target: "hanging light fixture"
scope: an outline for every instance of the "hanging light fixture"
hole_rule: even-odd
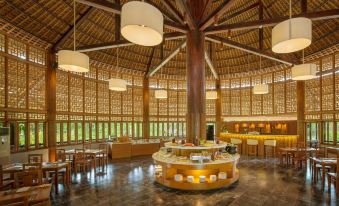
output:
[[[157,45],[161,43],[163,39],[163,16],[161,12],[155,7],[147,3],[138,1],[131,1],[126,3],[122,6],[121,13],[121,33],[124,38],[133,43],[144,46],[153,46]]]
[[[269,88],[267,84],[257,84],[259,85],[254,85],[253,90],[253,94],[268,94],[269,92]],[[260,71],[261,69],[261,55],[260,57]]]
[[[112,78],[108,80],[109,82],[109,89],[115,91],[126,91],[127,89],[127,82],[125,80],[117,78]],[[119,69],[119,61],[118,63],[119,55],[119,48],[117,48],[117,64],[116,68]]]
[[[217,99],[217,92],[215,91],[207,91],[206,94],[206,99],[214,100]]]
[[[276,53],[289,53],[301,50],[307,47],[311,44],[312,40],[312,22],[310,19],[302,17],[296,18],[292,18],[291,0],[290,0],[289,5],[289,19],[282,22],[278,24],[273,28],[272,33],[272,51]]]
[[[89,71],[89,57],[85,54],[76,51],[76,34],[75,7],[75,0],[73,0],[73,23],[74,27],[73,36],[73,51],[71,50],[61,50],[57,53],[58,57],[58,67],[63,70],[67,71],[84,73]]]
[[[309,63],[305,64],[304,61],[304,49],[303,52],[303,64],[293,66],[291,70],[292,81],[293,80],[307,80],[312,79],[317,77],[316,74],[316,64]]]

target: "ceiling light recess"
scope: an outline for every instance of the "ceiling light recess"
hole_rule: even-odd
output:
[[[121,15],[121,33],[124,38],[133,43],[144,46],[153,46],[157,45],[161,43],[163,39],[163,16],[161,12],[155,7],[147,3],[139,1],[131,1],[126,3],[122,6]]]

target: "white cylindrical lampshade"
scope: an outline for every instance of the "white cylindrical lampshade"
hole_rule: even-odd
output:
[[[167,91],[165,90],[155,90],[155,98],[160,99],[166,99],[167,97]]]
[[[269,90],[268,85],[266,84],[257,84],[259,85],[254,85],[253,90],[253,94],[268,94]]]
[[[217,99],[217,92],[215,91],[207,91],[206,94],[206,99]]]
[[[316,78],[316,64],[300,64],[302,65],[297,65],[292,67],[291,72],[292,80],[307,80],[311,79]]]
[[[301,50],[307,47],[311,44],[312,40],[312,21],[307,18],[301,17],[299,18],[294,18],[286,20],[278,24],[273,28],[272,33],[272,51],[276,53],[289,53]]]
[[[66,50],[61,50],[57,53],[58,57],[58,67],[63,70],[67,71],[76,72],[88,72],[89,70],[89,57],[85,54],[76,51]]]
[[[144,46],[153,46],[157,45],[161,43],[163,39],[163,15],[158,9],[151,5],[147,3],[139,1],[132,1],[127,3],[122,6],[121,15],[121,33],[124,38],[133,43]]]
[[[108,80],[109,82],[109,89],[115,91],[126,91],[127,89],[126,84],[127,86],[127,82],[126,81],[122,79],[113,78]]]

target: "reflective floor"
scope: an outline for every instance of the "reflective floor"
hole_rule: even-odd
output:
[[[153,163],[151,157],[145,157],[118,162],[110,163],[105,174],[94,175],[94,170],[90,173],[84,174],[73,175],[72,184],[69,188],[60,187],[60,191],[58,195],[53,194],[52,199],[52,205],[96,206],[108,205],[120,206],[133,205],[165,205],[172,206],[179,205],[183,206],[226,205],[252,206],[259,205],[275,206],[286,205],[290,206],[317,205],[339,205],[339,201],[334,194],[334,187],[330,196],[327,190],[327,185],[324,192],[321,191],[320,181],[316,184],[311,184],[311,176],[309,170],[298,171],[294,169],[282,168],[272,160],[258,159],[242,157],[239,165],[240,173],[240,180],[230,187],[212,191],[194,192],[179,191],[166,188],[154,183],[153,170],[154,172]]]

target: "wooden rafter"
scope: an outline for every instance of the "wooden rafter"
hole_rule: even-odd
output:
[[[169,61],[176,55],[180,52],[180,50],[186,46],[186,40],[185,40],[179,44],[173,51],[162,60],[159,64],[154,67],[150,69],[149,70],[146,74],[146,77],[149,77],[153,75],[160,69]]]
[[[263,50],[263,41],[264,37],[263,28],[259,28],[258,34],[259,36],[259,49],[262,50]],[[258,6],[259,13],[258,11],[259,15],[259,20],[263,20],[263,4],[261,0],[259,0],[259,8]]]
[[[161,1],[161,2],[166,8],[173,16],[174,18],[182,24],[185,24],[183,18],[183,17],[180,13],[174,6],[170,1]]]
[[[147,68],[145,69],[147,69],[145,75],[147,74],[150,69],[152,62],[155,51],[155,48],[157,47],[152,47],[151,53],[147,64]]]
[[[55,51],[73,34],[74,30],[74,25],[67,30],[57,42],[53,45],[52,50]],[[80,18],[76,21],[75,26],[77,27],[83,23],[89,16],[94,10],[94,8],[93,7],[89,7]]]
[[[276,18],[259,20],[247,22],[243,22],[231,24],[226,25],[214,26],[207,28],[205,33],[208,34],[214,34],[227,32],[229,30],[236,30],[253,29],[262,27],[266,27],[273,26],[289,18],[288,16],[283,16],[285,17],[278,17]],[[295,17],[305,17],[309,18],[314,21],[321,20],[331,19],[335,18],[339,18],[339,9],[332,9],[334,10],[330,10],[315,12],[304,14],[300,14],[292,16]]]
[[[219,79],[219,77],[214,66],[212,61],[210,57],[205,50],[205,59],[212,73],[215,78],[215,79]]]
[[[76,0],[77,2],[93,7],[104,10],[108,12],[109,12],[120,15],[121,13],[121,5],[119,5],[115,3],[109,2],[105,0]],[[186,33],[187,30],[185,26],[165,19],[164,22],[164,27],[170,29],[174,30],[179,32]]]
[[[96,44],[83,46],[77,48],[77,51],[82,52],[87,52],[101,50],[115,48],[129,46],[136,45],[126,40],[118,40],[116,41]],[[179,32],[172,32],[174,33],[170,33],[164,34],[164,39],[167,40],[171,40],[180,39],[185,37],[185,35]]]
[[[282,58],[280,58],[276,55],[272,54],[269,54],[254,48],[239,43],[225,38],[214,35],[208,35],[210,36],[206,36],[206,40],[208,40],[216,43],[220,43],[224,45],[250,53],[266,58],[286,64],[290,66],[291,66],[296,63],[297,60],[289,61],[291,60],[286,60]]]
[[[215,22],[228,10],[238,1],[236,0],[227,0],[229,1],[225,1],[214,11],[203,20],[201,25],[200,26],[200,30],[202,31],[204,30]]]
[[[186,1],[182,0],[176,0],[177,4],[180,9],[184,14],[184,18],[186,23],[187,23],[189,28],[192,30],[196,30],[197,28],[197,26],[196,22],[195,22],[191,12],[187,5]]]
[[[247,7],[240,10],[229,15],[225,17],[221,20],[218,21],[218,25],[222,25],[226,24],[228,20],[240,15],[252,9],[257,7],[258,5],[259,7],[259,2],[256,2]]]

